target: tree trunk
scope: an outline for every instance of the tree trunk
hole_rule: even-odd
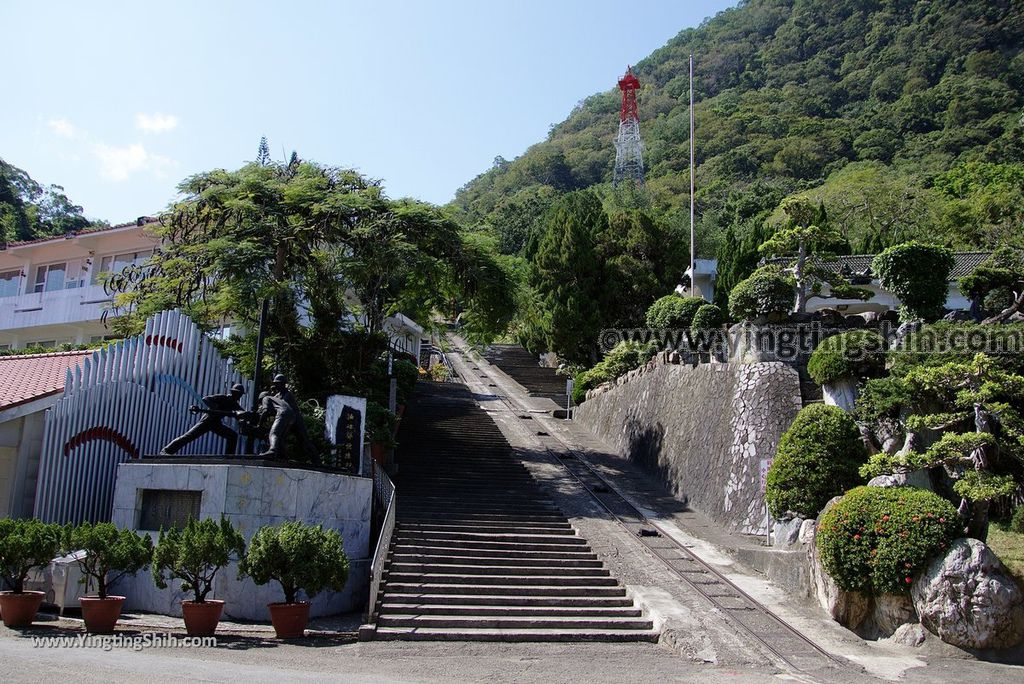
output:
[[[832,383],[826,384],[822,386],[824,404],[840,407],[845,413],[853,413],[855,409],[855,404],[858,394],[858,388],[856,379],[852,378],[844,378]]]
[[[804,275],[804,271],[807,254],[806,252],[807,248],[805,241],[801,240],[799,243],[797,262],[794,271],[794,275],[796,282],[796,301],[794,309],[794,313],[805,313],[806,309],[807,299],[806,285]]]
[[[1024,306],[1024,288],[1022,288],[1011,305],[999,313],[982,321],[982,324],[995,324],[1004,322],[1014,314],[1020,311]]]

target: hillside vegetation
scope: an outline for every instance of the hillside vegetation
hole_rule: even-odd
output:
[[[1020,237],[1024,211],[1024,4],[1012,0],[919,2],[915,0],[749,0],[681,33],[633,67],[641,82],[641,131],[646,147],[648,211],[683,241],[688,233],[688,54],[695,53],[698,249],[701,256],[713,257],[731,243],[732,259],[745,240],[755,248],[781,219],[778,207],[783,198],[799,192],[820,203],[831,224],[840,230],[852,251],[871,252],[915,237],[959,248],[985,248]],[[469,224],[486,226],[506,254],[527,254],[530,235],[543,230],[541,217],[555,198],[569,191],[593,187],[608,205],[620,95],[615,88],[586,98],[540,142],[514,161],[497,158],[493,167],[460,188],[451,206]],[[754,263],[742,263],[738,269],[749,273]]]

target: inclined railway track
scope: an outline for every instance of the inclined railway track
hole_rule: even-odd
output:
[[[787,669],[809,675],[826,669],[849,668],[851,664],[827,651],[771,611],[651,520],[612,487],[609,482],[570,445],[557,436],[535,429],[535,436],[546,450],[615,520],[695,591],[721,612],[729,622],[756,642],[769,656]],[[530,411],[513,398],[499,392],[493,377],[460,347],[457,351],[487,388],[488,393],[522,418]]]

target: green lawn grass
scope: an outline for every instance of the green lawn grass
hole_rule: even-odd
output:
[[[987,544],[1015,577],[1020,585],[1024,586],[1024,534],[1015,533],[1010,531],[1007,523],[992,523],[990,526]]]

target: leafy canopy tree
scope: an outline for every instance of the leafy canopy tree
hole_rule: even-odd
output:
[[[834,259],[834,253],[828,250],[843,241],[839,231],[824,222],[814,223],[819,211],[806,196],[786,198],[780,206],[788,218],[788,222],[771,236],[760,248],[765,255],[788,256],[795,254],[795,260],[788,270],[792,274],[796,291],[794,313],[804,313],[810,296],[820,296],[820,286],[822,282],[830,283],[834,297],[870,299],[871,293],[861,288],[851,287],[847,281],[839,275],[827,272],[819,264],[808,261],[814,251],[819,260]]]
[[[0,242],[4,243],[16,240],[29,240],[77,231],[90,226],[90,221],[84,217],[82,207],[72,203],[59,185],[42,186],[30,177],[28,173],[0,159]]]
[[[113,277],[107,285],[118,293],[116,300],[124,316],[117,322],[123,333],[136,332],[147,315],[164,308],[181,307],[202,324],[212,327],[229,320],[254,330],[262,300],[272,301],[267,347],[278,368],[296,375],[301,389],[327,391],[326,380],[344,347],[360,342],[349,322],[356,316],[370,354],[357,354],[355,371],[364,366],[380,349],[379,333],[386,317],[400,310],[427,323],[434,311],[463,307],[468,336],[484,338],[503,332],[513,311],[507,275],[487,245],[477,244],[438,208],[410,200],[393,201],[384,196],[379,184],[349,170],[300,161],[294,154],[288,163],[251,163],[235,171],[216,170],[189,177],[178,187],[184,196],[163,218],[159,232],[164,244],[147,264]]]
[[[0,576],[6,588],[16,594],[24,593],[24,584],[33,568],[44,567],[58,554],[61,544],[61,528],[57,525],[32,519],[28,520],[5,518],[0,520]]]

